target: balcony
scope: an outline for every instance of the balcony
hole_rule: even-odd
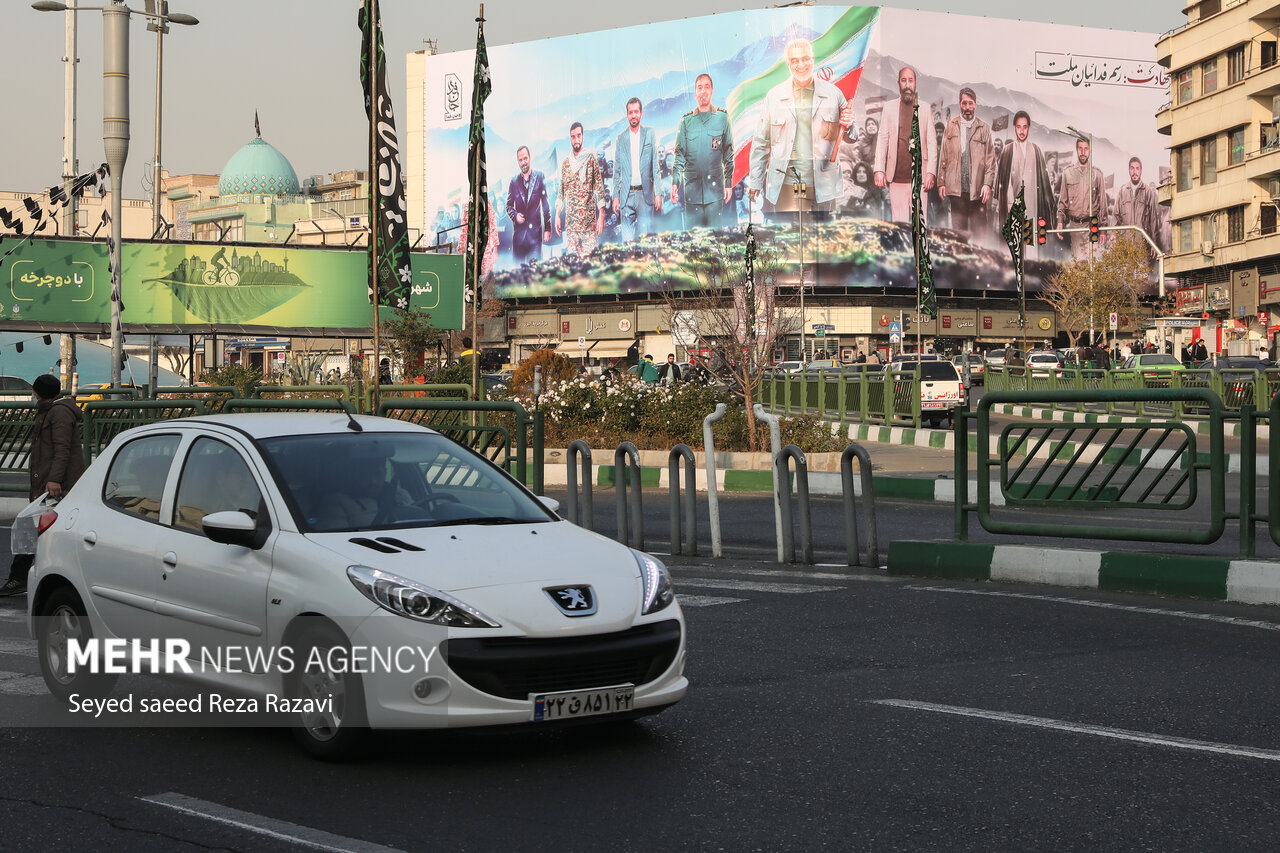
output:
[[[1161,184],[1157,187],[1158,203],[1166,206],[1171,204],[1173,196],[1173,184],[1171,180]]]
[[[1170,101],[1155,112],[1156,128],[1158,132],[1167,136],[1172,134],[1172,104]]]

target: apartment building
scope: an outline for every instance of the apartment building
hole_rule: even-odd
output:
[[[1171,178],[1159,188],[1161,203],[1171,206],[1172,244],[1165,274],[1178,282],[1177,298],[1180,314],[1202,317],[1204,334],[1220,351],[1244,354],[1272,345],[1280,303],[1280,232],[1276,229],[1280,204],[1280,67],[1276,45],[1280,35],[1280,0],[1201,0],[1186,4],[1187,23],[1157,39],[1157,59],[1170,73],[1170,102],[1156,113],[1158,131],[1169,136]]]

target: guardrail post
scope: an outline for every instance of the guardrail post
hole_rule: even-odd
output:
[[[580,438],[569,443],[566,453],[567,475],[567,486],[566,515],[570,522],[589,530],[593,529],[593,508],[591,475],[592,471],[592,460],[589,445]],[[577,470],[575,464],[575,456],[581,464],[583,499],[581,508],[579,507]]]
[[[800,547],[802,560],[807,564],[813,564],[812,532],[807,477],[807,462],[802,450],[795,445],[788,445],[781,450],[775,461],[775,483],[781,483],[781,502],[786,562],[795,562],[795,551],[792,527],[793,516],[791,491],[789,481],[788,459],[794,460],[796,465],[796,488],[799,505]]]
[[[969,423],[974,417],[970,410],[967,398],[953,415],[953,434],[955,489],[955,532],[957,541],[968,541],[968,445]]]
[[[872,480],[872,467],[868,450],[855,443],[850,443],[843,452],[841,458],[841,471],[848,554],[848,566],[863,565],[856,520],[856,507],[852,467],[853,456],[858,458],[863,497],[867,505],[866,524],[868,535],[867,566],[878,569],[878,540],[875,503]]]
[[[696,500],[696,463],[692,449],[684,444],[678,444],[671,451],[669,457],[669,486],[671,525],[671,554],[678,555],[686,552],[693,556],[697,555]],[[682,457],[685,463],[685,472],[686,498],[684,502],[683,526],[681,522],[681,501],[679,471],[679,461]],[[682,550],[682,525],[683,529],[683,540],[686,547]]]
[[[712,425],[724,417],[727,407],[725,403],[717,403],[714,412],[703,419],[704,450],[707,484],[710,527],[712,542],[712,555],[717,558],[722,556],[721,530],[718,508],[718,490],[714,443]]]
[[[781,484],[778,477],[777,464],[781,451],[780,434],[780,426],[778,418],[766,412],[760,404],[754,404],[754,412],[756,417],[769,425],[770,431],[771,455],[771,469],[773,473],[773,491],[775,514],[775,527],[778,562],[785,562],[784,537],[784,528],[782,518],[781,491]],[[791,532],[788,524],[785,535],[790,538]]]
[[[616,512],[619,541],[638,550],[644,550],[644,540],[642,506],[641,477],[638,449],[632,442],[622,442],[615,451],[615,464]],[[627,488],[628,474],[630,479],[630,494]],[[629,459],[630,465],[624,465],[624,461]]]
[[[1241,408],[1241,446],[1240,501],[1240,556],[1251,558],[1256,555],[1256,469],[1257,465],[1256,442],[1257,414],[1252,404],[1245,403]],[[1269,447],[1269,454],[1276,452]]]

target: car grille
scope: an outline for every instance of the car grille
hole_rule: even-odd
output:
[[[525,699],[530,694],[575,690],[627,683],[642,685],[659,677],[672,663],[680,646],[681,630],[679,622],[672,620],[632,628],[626,631],[608,634],[555,639],[505,638],[450,639],[443,644],[445,657],[452,671],[473,687],[487,694],[510,699]]]

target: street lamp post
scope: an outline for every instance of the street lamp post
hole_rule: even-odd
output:
[[[103,112],[103,135],[104,151],[112,180],[110,208],[111,262],[113,273],[111,301],[111,352],[110,379],[113,387],[120,386],[123,345],[121,322],[122,256],[122,202],[123,174],[130,141],[128,88],[129,74],[129,14],[139,14],[148,18],[183,24],[196,24],[198,20],[188,15],[167,15],[131,10],[120,0],[113,0],[109,5],[97,7],[70,6],[56,0],[37,0],[31,6],[38,11],[101,11],[103,18],[103,71],[104,89]]]

